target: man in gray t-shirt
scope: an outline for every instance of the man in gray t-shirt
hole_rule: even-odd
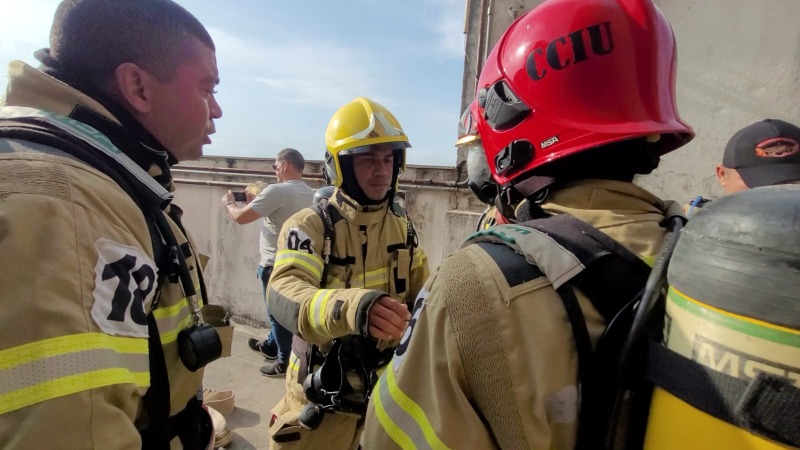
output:
[[[261,261],[258,270],[258,276],[262,282],[262,293],[266,293],[266,287],[274,265],[278,233],[286,220],[297,212],[311,205],[315,191],[301,180],[304,167],[304,159],[300,152],[294,149],[288,148],[279,152],[273,165],[278,183],[266,186],[254,199],[248,192],[248,203],[241,207],[237,204],[231,191],[221,198],[228,217],[237,223],[244,224],[263,218],[260,240]],[[251,338],[248,342],[252,350],[260,353],[267,359],[276,361],[260,368],[263,375],[273,377],[284,377],[291,350],[292,334],[275,320],[267,307],[267,312],[271,325],[270,333],[264,341]]]

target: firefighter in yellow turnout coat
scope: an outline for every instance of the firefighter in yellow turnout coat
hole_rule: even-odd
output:
[[[83,20],[97,20],[118,23],[135,30],[158,28],[144,12],[155,7],[174,29],[170,35],[134,42],[142,50],[178,46],[205,56],[204,72],[199,66],[175,76],[195,90],[185,75],[217,76],[210,37],[194,17],[174,3],[147,0],[127,9],[114,2],[69,1],[60,6],[53,29],[61,29],[50,50],[37,54],[43,65],[39,71],[17,60],[10,65],[8,90],[0,115],[0,282],[3,286],[0,343],[0,448],[204,448],[213,438],[210,421],[197,400],[204,370],[188,370],[178,353],[179,334],[193,324],[190,294],[200,307],[203,303],[201,267],[205,262],[180,223],[181,210],[173,204],[160,211],[171,199],[172,181],[167,160],[184,159],[201,152],[204,137],[222,112],[212,96],[203,98],[199,118],[190,133],[170,132],[172,146],[166,149],[153,135],[169,124],[144,128],[122,104],[110,100],[72,71],[81,64],[67,55],[80,46],[79,54],[102,56],[95,45],[125,47],[114,38],[99,39]],[[153,233],[174,236],[173,248],[183,251],[185,271],[169,273],[154,252]],[[129,179],[143,206],[153,204],[164,228],[151,227],[133,197],[107,174],[123,173]],[[110,170],[101,171],[79,155],[96,154]],[[150,311],[159,335],[152,340],[148,324]],[[192,100],[184,98],[184,107],[191,109]],[[142,397],[153,390],[150,404]],[[190,41],[175,39],[175,33]]]
[[[580,442],[581,413],[591,374],[585,372],[583,355],[591,355],[611,318],[599,298],[629,303],[641,289],[667,232],[663,225],[665,217],[681,213],[678,204],[661,200],[631,182],[635,174],[648,173],[657,167],[660,155],[686,144],[694,132],[679,119],[674,101],[674,39],[666,19],[650,0],[550,0],[520,18],[505,32],[488,58],[478,82],[476,120],[482,149],[492,179],[476,179],[476,184],[494,183],[495,203],[504,216],[514,222],[474,233],[458,251],[444,260],[416,300],[412,319],[391,363],[381,376],[370,401],[362,445],[365,450],[412,449],[543,449],[605,448],[602,442]],[[624,281],[635,274],[622,270],[610,285],[593,271],[613,255],[636,269],[641,284],[629,287]],[[482,193],[491,192],[491,186],[477,186]],[[649,87],[631,91],[631,85]]]
[[[364,449],[418,448],[453,449],[529,448],[566,450],[574,448],[578,413],[577,360],[574,353],[573,335],[563,306],[547,277],[520,279],[505,271],[504,259],[514,255],[492,253],[479,245],[468,245],[442,262],[419,296],[408,334],[373,392],[364,440]],[[648,192],[629,183],[606,180],[586,180],[572,183],[551,193],[541,209],[550,214],[568,214],[594,226],[643,259],[652,260],[658,251],[665,231],[660,225],[669,206]],[[605,326],[604,320],[584,295],[577,293],[593,342],[597,340]],[[555,252],[553,248],[541,246],[541,252]]]
[[[403,209],[394,198],[398,175],[403,169],[408,141],[396,119],[383,106],[364,98],[359,98],[340,109],[332,118],[326,134],[326,173],[337,187],[329,201],[297,213],[285,223],[279,237],[275,268],[268,289],[268,299],[275,318],[296,335],[286,380],[287,396],[274,407],[270,426],[271,448],[343,449],[356,448],[363,425],[364,386],[389,359],[384,359],[397,344],[410,314],[411,303],[429,274],[426,254],[417,245],[413,228]],[[319,369],[312,356],[330,355],[335,349],[341,343],[342,359],[351,359],[360,370],[342,366],[355,398],[344,398],[344,408],[316,409],[302,384]],[[305,416],[310,410],[321,422],[316,423]],[[316,398],[316,406],[323,407],[329,399]],[[399,321],[396,327],[391,326],[392,318]]]

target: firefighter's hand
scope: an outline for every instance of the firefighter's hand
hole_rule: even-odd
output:
[[[373,304],[369,311],[368,322],[369,326],[368,329],[369,335],[377,339],[392,340],[401,338],[405,330],[406,325],[411,318],[411,315],[406,305],[388,296],[382,296]]]

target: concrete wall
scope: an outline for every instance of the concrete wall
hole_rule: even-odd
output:
[[[238,225],[228,219],[220,203],[220,198],[228,191],[226,187],[185,185],[178,184],[175,203],[184,209],[184,223],[196,242],[199,251],[211,256],[205,272],[208,289],[212,302],[227,306],[240,322],[252,325],[263,325],[266,318],[260,283],[256,276],[257,266],[260,260],[259,249],[260,224],[258,221],[245,225]]]
[[[800,2],[793,0],[763,0],[756,2],[745,0],[662,0],[657,2],[672,24],[678,44],[678,104],[683,117],[696,131],[697,137],[685,147],[665,157],[657,172],[640,180],[643,186],[664,197],[687,201],[695,195],[716,196],[722,194],[713,177],[715,165],[721,162],[723,148],[732,134],[752,122],[766,118],[778,118],[800,124],[800,104],[797,97],[800,80]]]
[[[693,142],[664,158],[658,170],[651,175],[639,178],[637,182],[662,197],[686,201],[699,194],[712,197],[722,194],[713,177],[714,166],[720,161],[725,143],[735,131],[755,121],[765,118],[778,118],[800,124],[800,104],[797,93],[800,81],[800,3],[796,0],[655,0],[673,26],[678,46],[678,105],[683,118],[694,127],[697,135]],[[474,9],[468,15],[463,104],[462,111],[475,93],[475,75],[483,62],[476,55],[481,54],[488,22],[490,48],[520,10],[526,11],[539,4],[541,0],[468,0],[469,7]]]
[[[213,302],[227,306],[239,321],[253,325],[264,325],[265,313],[260,281],[255,277],[259,261],[259,246],[260,220],[246,225],[239,225],[228,219],[220,200],[228,189],[239,190],[249,183],[260,181],[274,184],[275,178],[271,166],[273,159],[205,157],[201,160],[176,166],[174,172],[176,181],[175,203],[184,210],[184,223],[198,246],[198,250],[211,258],[205,272],[210,294]],[[427,253],[432,271],[444,256],[452,251],[475,226],[477,215],[460,211],[479,210],[483,208],[466,189],[454,187],[459,175],[454,168],[409,166],[401,179],[401,189],[404,193],[406,206],[418,232],[420,243]],[[307,162],[305,182],[314,187],[321,186],[320,161]]]

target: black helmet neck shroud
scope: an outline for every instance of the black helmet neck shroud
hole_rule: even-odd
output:
[[[534,218],[541,217],[541,213],[535,210],[537,206],[545,201],[549,191],[559,184],[584,179],[599,179],[632,182],[636,174],[648,174],[657,168],[660,162],[660,152],[657,146],[643,138],[629,140],[612,143],[553,161],[532,171],[530,176],[500,189],[495,200],[495,205],[507,219],[517,220],[515,209],[524,200],[535,209],[527,214]]]
[[[339,155],[339,161],[342,172],[342,179],[341,190],[348,196],[362,206],[378,205],[393,197],[396,191],[397,181],[400,174],[400,170],[403,160],[403,153],[404,149],[396,149],[393,153],[393,163],[391,187],[385,196],[379,200],[373,200],[368,197],[360,187],[355,173],[353,161],[355,155]]]

